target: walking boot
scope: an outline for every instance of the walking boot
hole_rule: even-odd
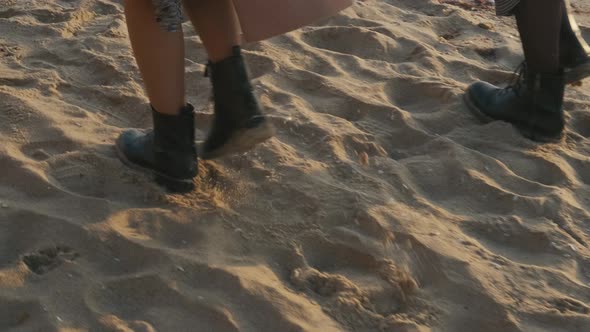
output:
[[[213,87],[213,96],[215,113],[211,130],[203,146],[201,157],[205,159],[212,159],[231,154],[245,152],[251,149],[256,145],[274,136],[274,129],[268,119],[263,115],[250,83],[245,63],[239,46],[234,46],[232,56],[217,63],[209,63],[206,74],[211,80]]]
[[[465,101],[471,111],[484,122],[489,122],[498,120],[507,122],[512,124],[526,137],[536,141],[545,142],[558,140],[562,135],[565,123],[563,109],[564,89],[565,85],[563,72],[555,73],[539,73],[529,72],[523,62],[517,71],[514,82],[506,88],[500,88],[485,82],[478,82],[471,85],[465,95]]]
[[[194,107],[189,104],[181,109],[179,115],[168,115],[159,113],[152,108],[153,128],[148,130],[130,129],[123,132],[116,141],[116,150],[119,157],[126,165],[153,173],[157,183],[173,193],[185,193],[194,190],[193,178],[198,174],[197,155],[195,144],[194,113]]]

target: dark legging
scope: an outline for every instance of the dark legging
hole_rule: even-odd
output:
[[[514,11],[516,17],[525,56],[528,67],[532,72],[543,73],[556,73],[560,67],[559,55],[560,45],[560,35],[563,11],[565,10],[565,3],[561,0],[521,0]]]

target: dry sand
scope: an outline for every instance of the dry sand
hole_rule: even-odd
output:
[[[509,124],[479,124],[460,100],[466,85],[477,79],[505,82],[522,57],[513,19],[496,19],[491,8],[448,5],[435,0],[363,1],[327,22],[248,47],[247,54],[257,91],[278,129],[277,138],[245,155],[202,164],[197,191],[186,196],[167,196],[144,175],[121,165],[111,144],[123,127],[150,126],[147,100],[130,51],[121,5],[110,0],[0,0],[0,331],[554,331],[590,331],[590,82],[567,90],[568,136],[558,144],[538,145],[521,137]],[[207,56],[193,30],[186,24],[188,99],[199,108],[198,135],[202,140],[211,121],[210,85],[202,75]],[[574,1],[585,37],[590,40],[590,2]]]

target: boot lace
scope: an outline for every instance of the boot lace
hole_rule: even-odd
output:
[[[512,76],[512,78],[508,86],[500,91],[501,94],[504,94],[512,92],[518,95],[522,88],[525,83],[525,79],[527,71],[527,64],[523,61],[515,70]]]

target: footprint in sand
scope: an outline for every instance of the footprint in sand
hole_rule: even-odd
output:
[[[76,251],[66,246],[57,246],[43,249],[33,253],[25,255],[22,259],[23,261],[31,271],[39,275],[42,275],[56,268],[66,262],[73,262],[79,255]]]
[[[412,276],[404,270],[395,265],[392,261],[381,259],[346,244],[331,241],[319,236],[311,236],[303,241],[300,254],[308,266],[295,269],[291,275],[291,282],[297,289],[307,292],[324,306],[339,308],[333,312],[347,313],[343,316],[335,317],[338,321],[361,329],[363,318],[379,316],[386,317],[396,314],[406,314],[405,309],[407,301],[411,301],[417,285]],[[359,322],[351,322],[348,317],[359,317]]]

